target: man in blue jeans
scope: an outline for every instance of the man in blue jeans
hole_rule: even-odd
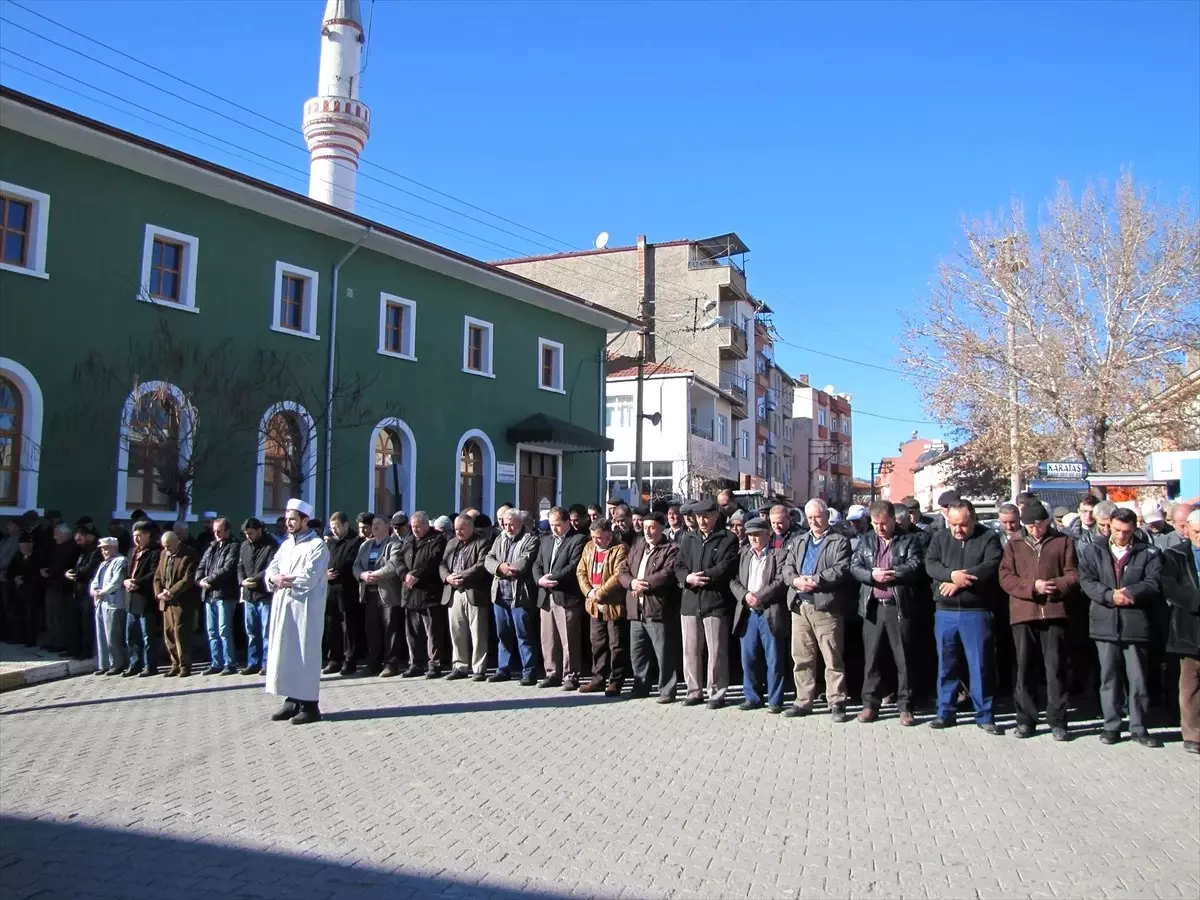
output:
[[[738,604],[734,611],[733,634],[740,639],[744,701],[737,708],[745,712],[763,708],[760,672],[765,661],[766,703],[769,714],[783,713],[784,671],[781,652],[789,624],[789,613],[785,603],[788,586],[783,577],[784,550],[771,550],[773,525],[764,518],[753,518],[745,524],[748,545],[741,549],[737,575],[729,586]]]
[[[934,627],[939,663],[937,717],[930,722],[931,728],[942,729],[955,725],[960,650],[966,659],[976,724],[988,734],[999,735],[1004,733],[993,721],[993,674],[994,657],[993,610],[1000,597],[998,572],[1004,551],[998,534],[978,523],[973,505],[969,501],[960,499],[951,503],[946,514],[948,527],[935,531],[926,552],[926,570],[931,580],[936,607]]]
[[[242,530],[245,539],[239,549],[237,579],[241,589],[241,598],[244,605],[244,621],[247,638],[246,666],[238,670],[241,675],[266,675],[268,648],[267,643],[270,627],[271,592],[266,589],[264,577],[278,547],[273,537],[266,532],[265,524],[253,516],[244,522]]]
[[[210,650],[210,666],[204,675],[237,675],[232,629],[233,617],[239,596],[237,572],[239,545],[233,538],[228,519],[218,518],[213,521],[213,540],[205,550],[196,571],[195,579],[202,592]]]
[[[536,611],[537,588],[533,578],[533,562],[538,549],[538,536],[524,531],[524,512],[507,507],[500,517],[501,530],[484,560],[485,569],[493,576],[491,595],[497,638],[497,672],[488,678],[489,682],[502,682],[512,678],[514,665],[520,664],[521,686],[534,686],[537,682],[537,660],[535,646],[537,640]]]

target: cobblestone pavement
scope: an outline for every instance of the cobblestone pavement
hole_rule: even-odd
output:
[[[161,900],[189,897],[402,898],[417,896],[568,897],[1199,897],[1200,893],[1200,764],[1176,740],[1157,752],[1128,743],[1104,748],[1092,732],[1066,744],[991,737],[968,725],[946,732],[901,728],[893,717],[871,725],[693,708],[489,684],[336,678],[323,684],[324,723],[304,728],[270,722],[277,700],[263,695],[259,678],[119,679],[87,676],[20,689],[0,696],[0,898],[61,897]]]

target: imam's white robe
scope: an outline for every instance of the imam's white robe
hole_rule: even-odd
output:
[[[322,665],[322,642],[328,582],[329,550],[323,539],[310,530],[298,536],[288,536],[279,547],[265,575],[266,586],[273,591],[270,614],[270,629],[268,643],[268,664],[265,690],[270,693],[303,701],[318,701]],[[280,575],[296,575],[296,580],[292,588],[278,588],[274,580]]]

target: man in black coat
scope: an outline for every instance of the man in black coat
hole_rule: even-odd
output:
[[[327,661],[323,674],[339,673],[346,677],[356,674],[358,660],[365,657],[365,616],[359,598],[358,581],[352,570],[362,541],[362,524],[370,528],[371,513],[360,514],[358,521],[359,529],[354,529],[345,513],[338,511],[329,518],[333,537],[329,540],[330,560],[327,574],[328,590],[326,605],[326,645]]]
[[[857,721],[868,723],[876,721],[881,697],[882,665],[885,649],[889,650],[896,678],[896,699],[901,725],[911,727],[915,724],[910,683],[910,662],[914,655],[914,625],[918,604],[923,595],[917,588],[925,578],[921,538],[915,533],[897,533],[894,507],[889,501],[877,501],[871,505],[869,513],[873,531],[862,536],[852,554],[851,575],[860,584],[859,609],[863,622],[864,657],[863,708]]]
[[[703,653],[708,649],[708,708],[717,709],[723,707],[729,679],[728,653],[731,640],[731,617],[734,605],[731,583],[737,574],[739,551],[737,538],[719,523],[719,512],[715,501],[706,498],[689,507],[698,524],[698,531],[680,538],[675,573],[683,592],[681,603],[681,622],[685,678],[688,694],[685,705],[692,706],[703,702]]]
[[[448,610],[442,604],[443,585],[440,570],[446,544],[445,535],[430,526],[428,515],[421,510],[410,516],[411,538],[403,547],[399,572],[403,586],[402,605],[405,610],[406,634],[411,663],[404,677],[412,677],[421,674],[421,657],[427,661],[426,678],[437,678],[443,675],[450,662]]]
[[[240,594],[237,573],[239,554],[239,542],[234,539],[230,523],[226,518],[218,517],[212,523],[213,538],[204,550],[196,570],[195,581],[201,589],[210,653],[210,665],[203,675],[237,675],[233,635],[233,617]]]
[[[279,546],[273,536],[268,533],[264,522],[255,517],[244,520],[242,528],[244,539],[239,548],[238,578],[247,642],[246,665],[238,670],[242,676],[266,674],[272,593],[265,584],[265,574]]]
[[[1134,541],[1138,518],[1132,510],[1119,508],[1112,514],[1108,540],[1096,540],[1084,548],[1079,560],[1081,589],[1089,599],[1089,633],[1097,647],[1101,673],[1100,695],[1104,721],[1100,739],[1105,745],[1119,742],[1122,721],[1121,708],[1126,698],[1122,674],[1128,682],[1128,705],[1130,733],[1134,741],[1148,747],[1161,747],[1161,740],[1148,732],[1145,720],[1149,703],[1148,678],[1148,661],[1155,620],[1162,602],[1161,585],[1163,562],[1162,552],[1152,545]]]
[[[1163,591],[1171,616],[1166,651],[1180,656],[1179,698],[1182,734],[1185,750],[1200,755],[1200,510],[1191,510],[1186,519],[1187,541],[1173,546],[1164,553]]]
[[[935,602],[935,638],[938,650],[938,713],[929,725],[937,730],[955,725],[960,650],[966,658],[976,725],[989,734],[1000,735],[1004,733],[994,722],[993,710],[995,642],[993,620],[994,612],[1001,598],[998,575],[1003,549],[998,534],[978,523],[972,503],[962,499],[951,501],[947,511],[947,527],[936,529],[925,551],[925,568],[932,582]]]
[[[70,641],[68,649],[76,660],[91,659],[95,629],[95,606],[89,591],[91,581],[102,561],[101,552],[97,543],[98,536],[91,523],[85,523],[76,527],[75,540],[78,549],[75,564],[64,574],[74,592],[75,604],[73,613],[75,620],[68,635]]]
[[[154,577],[159,562],[160,550],[149,522],[142,520],[134,523],[132,531],[133,546],[127,557],[125,588],[128,596],[128,611],[126,619],[126,642],[129,655],[129,665],[124,674],[128,676],[150,677],[157,674],[157,655],[160,638],[158,602],[154,590]]]
[[[548,519],[551,533],[542,537],[532,569],[538,588],[538,605],[541,611],[540,635],[545,677],[537,684],[541,689],[562,686],[565,691],[578,689],[580,675],[587,671],[587,636],[590,623],[576,573],[588,535],[575,532],[570,523],[569,514],[559,506],[549,510]]]

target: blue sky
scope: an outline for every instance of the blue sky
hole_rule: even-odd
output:
[[[922,302],[938,259],[957,247],[960,217],[1004,209],[1015,195],[1034,210],[1063,178],[1076,188],[1089,178],[1114,178],[1125,165],[1165,200],[1200,189],[1200,7],[1199,3],[694,3],[362,2],[373,23],[363,94],[374,113],[366,159],[556,238],[552,241],[500,222],[515,238],[395,190],[395,186],[487,219],[385,172],[372,172],[394,187],[360,178],[360,212],[484,259],[588,246],[601,229],[623,244],[644,232],[652,241],[736,231],[752,249],[746,266],[751,290],[772,305],[784,341],[885,366],[895,365],[900,312]],[[25,6],[279,122],[299,127],[303,101],[315,93],[323,0],[244,2],[19,0]],[[300,136],[202,95],[0,0],[0,77],[8,85],[291,188],[306,190],[307,155]],[[854,395],[855,473],[861,475],[915,429],[936,437],[915,389],[896,375],[779,345],[776,356],[787,370]],[[14,22],[251,125],[236,124],[14,27]],[[97,90],[181,121],[182,129]],[[469,234],[463,235],[403,214],[402,209]]]

